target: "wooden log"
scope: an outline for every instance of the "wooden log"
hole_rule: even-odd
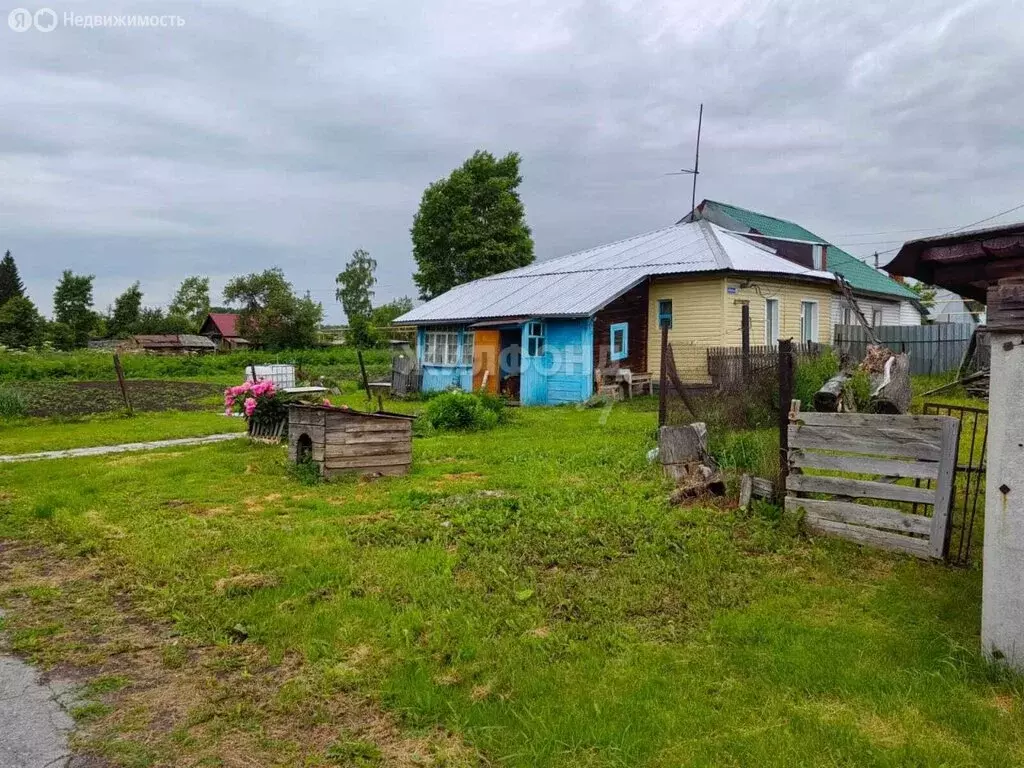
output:
[[[659,459],[662,464],[678,464],[696,461],[704,461],[707,456],[707,436],[706,429],[701,423],[700,427],[696,425],[674,426],[662,426],[659,430]]]
[[[912,393],[911,386],[909,357],[905,354],[898,354],[891,357],[886,362],[884,371],[881,375],[877,374],[871,378],[873,386],[869,404],[869,411],[874,413],[893,414],[905,414],[910,408]]]
[[[926,479],[934,480],[938,477],[939,464],[935,462],[917,461],[904,461],[863,456],[835,455],[793,448],[790,453],[791,466],[807,469],[817,469],[885,476]]]
[[[931,530],[931,518],[921,515],[907,514],[895,509],[839,501],[787,498],[786,503],[787,512],[803,508],[809,517],[865,526],[898,532],[925,535],[929,535]]]
[[[823,384],[813,397],[813,404],[816,412],[838,412],[843,404],[844,387],[851,377],[850,372],[842,371]]]
[[[787,491],[794,491],[831,494],[846,496],[853,498],[865,498],[931,504],[935,502],[936,494],[934,490],[879,482],[852,479],[848,478],[811,475],[792,475],[787,478]]]

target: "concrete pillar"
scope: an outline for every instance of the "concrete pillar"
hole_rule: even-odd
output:
[[[987,470],[983,568],[982,647],[986,656],[1024,671],[1024,345],[1024,335],[1020,332],[992,331],[991,336],[991,371],[987,453]]]

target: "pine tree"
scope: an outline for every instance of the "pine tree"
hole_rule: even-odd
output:
[[[0,307],[13,297],[24,296],[24,285],[20,278],[17,267],[9,249],[0,261]]]

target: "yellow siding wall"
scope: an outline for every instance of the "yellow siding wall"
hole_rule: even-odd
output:
[[[677,366],[688,381],[702,381],[707,379],[706,348],[723,345],[725,298],[725,280],[721,277],[697,278],[653,278],[649,291],[648,332],[648,368],[655,378],[659,378],[661,361],[661,331],[658,325],[657,309],[659,299],[673,300],[673,323],[669,333],[669,340]]]
[[[829,286],[813,283],[791,282],[758,278],[752,280],[753,286],[746,288],[739,288],[743,281],[734,277],[725,281],[727,286],[735,287],[737,292],[726,296],[726,323],[725,346],[740,346],[742,342],[741,325],[741,302],[749,301],[751,322],[751,346],[761,346],[766,344],[765,334],[766,298],[779,299],[780,338],[791,338],[798,344],[801,340],[801,302],[806,301],[818,301],[818,343],[831,344],[833,331],[831,309],[832,293]]]
[[[777,298],[780,302],[781,337],[800,341],[801,301],[818,301],[818,342],[831,343],[832,332],[831,313],[832,292],[827,285],[757,278],[752,279],[749,287],[741,288],[744,278],[732,277],[653,278],[649,293],[648,330],[648,368],[657,380],[660,373],[660,356],[661,332],[658,326],[657,306],[660,299],[672,299],[674,317],[669,336],[677,366],[684,381],[696,383],[708,382],[706,350],[710,347],[741,345],[741,304],[745,301],[750,303],[752,347],[765,345],[765,298]],[[729,286],[737,289],[735,293],[728,293]]]

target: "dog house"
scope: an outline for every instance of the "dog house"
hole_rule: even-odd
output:
[[[403,475],[408,473],[411,464],[412,436],[412,416],[383,412],[371,413],[320,405],[291,404],[289,408],[289,460],[296,463],[311,460],[319,465],[321,473],[326,478],[348,473],[371,475]]]

